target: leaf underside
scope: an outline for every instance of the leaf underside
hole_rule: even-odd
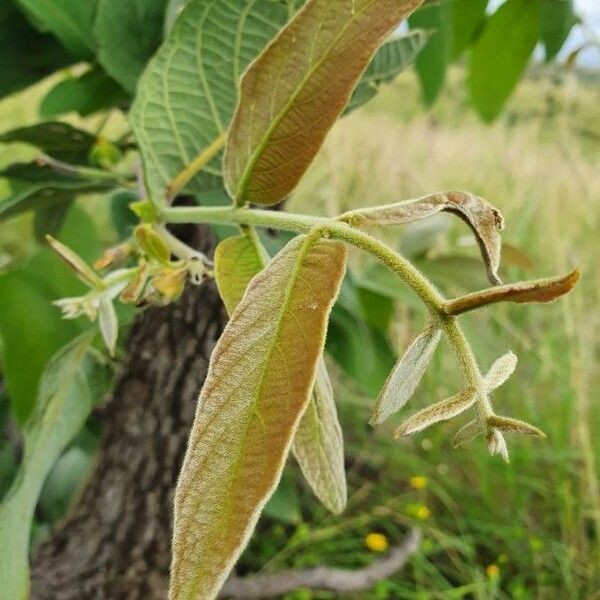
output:
[[[342,243],[302,236],[291,241],[251,283],[214,350],[205,384],[199,398],[197,411],[176,493],[170,598],[214,598],[253,530],[261,510],[277,485],[300,418],[308,403],[324,343],[327,320],[345,271],[346,252]]]
[[[292,190],[319,150],[327,133],[348,102],[352,91],[376,50],[401,21],[420,4],[420,0],[309,0],[246,72],[240,84],[240,100],[230,128],[224,162],[226,188],[239,206],[246,203],[271,204],[282,199]]]
[[[398,362],[390,374],[379,396],[375,410],[370,422],[374,425],[380,424],[403,407],[415,391],[423,376],[440,341],[442,332],[440,328],[432,325],[417,337]]]
[[[307,481],[317,497],[334,515],[342,512],[346,504],[347,492],[344,464],[343,436],[336,409],[331,381],[323,358],[321,356],[317,369],[317,373],[309,405],[302,416],[295,435],[292,451]],[[224,239],[218,246],[215,252],[215,276],[220,294],[230,314],[241,300],[252,278],[262,270],[268,259],[266,252],[258,240],[248,234]]]

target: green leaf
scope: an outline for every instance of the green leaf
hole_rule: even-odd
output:
[[[161,43],[166,0],[98,0],[94,30],[98,45],[98,60],[111,76],[130,92],[135,92],[136,83],[148,60]]]
[[[4,597],[14,599],[25,599],[28,595],[28,563],[29,539],[36,503],[47,475],[65,447],[83,425],[97,399],[104,393],[105,389],[96,387],[98,382],[106,383],[107,377],[98,375],[102,368],[99,364],[95,353],[90,352],[94,335],[86,334],[71,342],[54,357],[46,369],[42,379],[37,411],[24,430],[24,457],[18,474],[0,507],[0,539],[11,542],[0,544],[0,577]]]
[[[423,7],[409,17],[410,27],[428,30],[434,30],[424,49],[416,56],[415,67],[421,86],[423,101],[428,107],[434,104],[443,86],[446,71],[450,58],[452,39],[452,4],[446,0]]]
[[[53,36],[41,33],[32,28],[26,18],[15,7],[11,0],[3,0],[0,9],[0,68],[2,75],[0,79],[0,98],[25,88],[52,73],[67,66],[73,62],[73,58],[56,40]]]
[[[291,524],[298,524],[301,520],[301,502],[297,487],[292,476],[291,478],[285,471],[275,491],[266,504],[263,510],[264,515],[281,522]]]
[[[2,374],[10,398],[12,411],[19,423],[24,423],[34,406],[40,377],[47,362],[54,353],[82,330],[85,325],[83,321],[63,321],[59,310],[50,303],[59,298],[80,295],[85,288],[58,259],[48,247],[42,247],[26,264],[0,277],[0,336],[2,340],[4,357]],[[69,213],[61,233],[61,240],[87,260],[97,257],[100,251],[100,246],[93,222],[86,213],[75,208]]]
[[[56,159],[70,163],[87,164],[89,153],[98,139],[86,131],[74,127],[66,123],[55,121],[47,121],[24,127],[17,128],[0,134],[0,142],[7,143],[25,143],[33,146]]]
[[[253,240],[247,234],[228,238],[220,242],[215,251],[215,277],[219,292],[229,314],[231,314],[242,298],[250,282],[264,267],[269,259],[257,240]]]
[[[164,32],[166,37],[172,28],[175,22],[179,15],[187,4],[189,0],[167,0],[167,4],[165,12],[164,21]]]
[[[452,7],[452,33],[451,56],[453,60],[457,59],[462,53],[471,43],[485,22],[486,10],[488,4],[488,0],[453,0]]]
[[[294,188],[320,148],[327,133],[347,104],[354,88],[377,49],[389,34],[395,30],[402,19],[418,6],[420,0],[309,0],[245,73],[240,84],[240,100],[229,131],[224,163],[226,189],[239,206],[247,203],[272,204],[282,199]]]
[[[243,3],[232,0],[190,0],[173,27],[168,37],[147,67],[139,82],[137,94],[130,115],[130,121],[135,133],[143,159],[147,187],[150,197],[156,202],[163,200],[172,181],[190,162],[227,130],[235,107],[239,77],[247,66],[276,34],[288,19],[287,8],[281,3],[268,0],[249,0]],[[187,184],[191,192],[221,187],[221,157],[217,156]]]
[[[55,85],[44,97],[39,108],[40,114],[44,119],[67,113],[75,112],[84,117],[104,109],[111,108],[116,104],[123,103],[126,99],[126,95],[122,88],[103,71],[98,68],[94,68],[79,76],[71,76]]]
[[[361,78],[352,95],[349,103],[345,110],[345,115],[358,108],[370,100],[376,95],[381,84],[391,82],[405,69],[410,65],[429,39],[429,33],[423,30],[414,30],[399,36],[383,44],[374,57]]]
[[[276,487],[301,416],[308,405],[319,359],[323,349],[328,317],[345,271],[346,251],[341,243],[301,235],[291,241],[252,282],[213,351],[207,377],[199,399],[196,415],[176,492],[170,598],[214,598],[247,541],[267,500]]]
[[[539,36],[540,26],[539,3],[531,0],[506,0],[489,20],[483,32],[472,48],[469,63],[468,83],[472,102],[475,109],[484,120],[490,122],[499,114],[514,89],[529,61]]]
[[[48,235],[53,236],[57,235],[60,231],[66,219],[68,213],[73,204],[73,199],[69,198],[62,202],[49,206],[44,206],[35,212],[33,225],[34,235],[37,241],[42,244]]]
[[[431,324],[424,332],[420,334],[408,348],[391,372],[380,394],[370,424],[375,425],[383,423],[389,416],[399,411],[406,403],[416,390],[432,358],[441,338],[441,329],[435,324]]]
[[[331,382],[324,360],[320,358],[316,377],[309,404],[302,417],[295,435],[292,450],[307,481],[318,498],[332,513],[338,514],[342,512],[346,504],[347,494],[344,464],[343,437],[337,414]],[[220,243],[215,252],[215,276],[220,293],[230,315],[241,300],[251,280],[262,270],[269,260],[266,252],[253,232],[249,234],[228,238]]]
[[[92,19],[96,4],[95,0],[17,0],[18,4],[38,23],[56,36],[75,57],[86,60],[93,58],[95,46],[92,28]]]
[[[572,0],[541,0],[540,12],[541,26],[541,38],[545,48],[545,57],[546,61],[551,61],[558,53],[563,46],[573,26],[577,21]]]

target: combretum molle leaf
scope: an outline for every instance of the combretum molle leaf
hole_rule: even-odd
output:
[[[346,506],[347,490],[344,465],[343,434],[338,418],[330,379],[323,357],[319,361],[315,383],[312,392],[310,402],[302,417],[295,435],[292,450],[305,478],[320,501],[334,514],[340,514]],[[253,232],[249,234],[227,238],[220,243],[215,252],[215,276],[221,296],[230,314],[241,300],[252,278],[263,269],[269,259],[268,255]]]
[[[419,384],[441,338],[442,330],[433,322],[426,330],[417,337],[397,363],[386,381],[378,399],[374,413],[369,422],[373,425],[380,424],[393,414],[401,409],[412,395]]]
[[[432,194],[412,200],[369,208],[353,210],[341,215],[339,219],[356,227],[365,226],[387,226],[403,224],[423,219],[443,211],[454,213],[467,223],[474,233],[479,244],[490,282],[496,285],[501,283],[498,273],[501,253],[501,240],[500,233],[504,222],[501,213],[485,200],[468,192],[456,191],[449,191]]]
[[[347,104],[360,77],[377,49],[407,15],[418,7],[422,0],[309,0],[244,74],[240,88],[240,99],[229,132],[224,162],[226,188],[239,207],[247,203],[270,204],[276,203],[292,191],[320,148],[326,135]]]
[[[301,416],[308,405],[324,343],[328,318],[345,272],[346,250],[342,243],[308,236],[299,236],[291,241],[251,283],[214,349],[205,383],[199,399],[196,415],[176,492],[170,599],[214,598],[248,540],[263,507],[277,485]]]

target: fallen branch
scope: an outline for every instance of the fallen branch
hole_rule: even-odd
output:
[[[321,567],[302,570],[286,570],[274,574],[256,575],[245,577],[231,577],[225,584],[220,594],[220,598],[252,600],[277,597],[300,588],[338,592],[357,592],[371,588],[377,582],[389,577],[401,569],[407,561],[418,549],[422,535],[419,530],[413,529],[401,544],[392,548],[388,554],[365,568],[357,570],[350,570]]]

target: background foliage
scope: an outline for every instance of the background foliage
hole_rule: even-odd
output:
[[[503,261],[509,279],[566,270],[567,264],[580,263],[586,275],[583,285],[565,303],[537,311],[495,306],[486,316],[466,317],[485,367],[508,346],[523,356],[513,387],[498,398],[549,432],[548,444],[521,443],[513,453],[513,467],[508,471],[478,448],[470,455],[450,451],[444,428],[397,446],[386,429],[376,433],[364,427],[370,406],[396,356],[420,328],[413,298],[373,264],[355,258],[334,312],[327,342],[348,446],[346,460],[350,468],[350,510],[341,517],[330,517],[303,491],[296,468],[291,465],[243,561],[244,570],[275,570],[284,566],[329,563],[352,567],[372,560],[363,537],[378,530],[394,541],[411,522],[423,524],[427,539],[411,569],[393,581],[382,583],[371,597],[554,597],[558,589],[572,599],[590,596],[598,587],[600,501],[598,497],[597,442],[591,434],[600,419],[591,397],[596,381],[598,268],[595,264],[598,180],[597,78],[568,69],[535,68],[511,97],[537,43],[542,42],[547,60],[555,57],[575,20],[570,1],[507,0],[490,16],[483,1],[430,2],[409,20],[409,28],[432,30],[412,73],[400,77],[370,104],[340,122],[289,204],[316,214],[335,214],[366,203],[381,203],[419,195],[430,189],[466,188],[494,201],[505,212],[509,226]],[[27,128],[0,136],[1,187],[0,224],[0,327],[2,379],[0,419],[5,434],[0,449],[0,491],[7,491],[20,463],[21,429],[47,391],[38,384],[52,356],[85,329],[83,321],[64,321],[50,301],[82,292],[82,286],[35,240],[50,231],[91,262],[103,247],[127,236],[136,217],[127,208],[136,193],[134,140],[124,119],[144,67],[173,23],[164,21],[182,2],[93,2],[10,0],[0,7],[1,95],[18,94],[0,102],[2,132],[50,118],[73,124]],[[484,286],[480,266],[459,225],[441,219],[408,227],[394,242],[443,288],[454,294]],[[59,457],[41,493],[34,531],[34,542],[63,513],[87,472],[99,432],[91,418]],[[452,389],[451,369],[440,354],[416,401],[442,396]],[[374,86],[397,75],[391,60],[356,92],[369,95]],[[269,15],[281,15],[273,30],[285,21],[294,3],[261,0]],[[45,168],[36,161],[40,153],[77,166],[76,174]],[[189,187],[200,194],[221,185],[217,173]],[[217,102],[227,124],[235,100],[233,78],[228,101]],[[504,108],[505,113],[493,127],[484,127],[475,115],[491,122]],[[272,253],[285,240],[265,238]],[[125,329],[133,314],[123,310],[119,317]],[[144,77],[150,80],[161,54]],[[419,486],[413,476],[425,477],[428,485]],[[567,198],[569,219],[561,218]],[[160,143],[160,130],[148,144]],[[255,53],[238,64],[238,73]],[[182,22],[175,35],[187,34]],[[102,385],[92,394],[99,401]]]

